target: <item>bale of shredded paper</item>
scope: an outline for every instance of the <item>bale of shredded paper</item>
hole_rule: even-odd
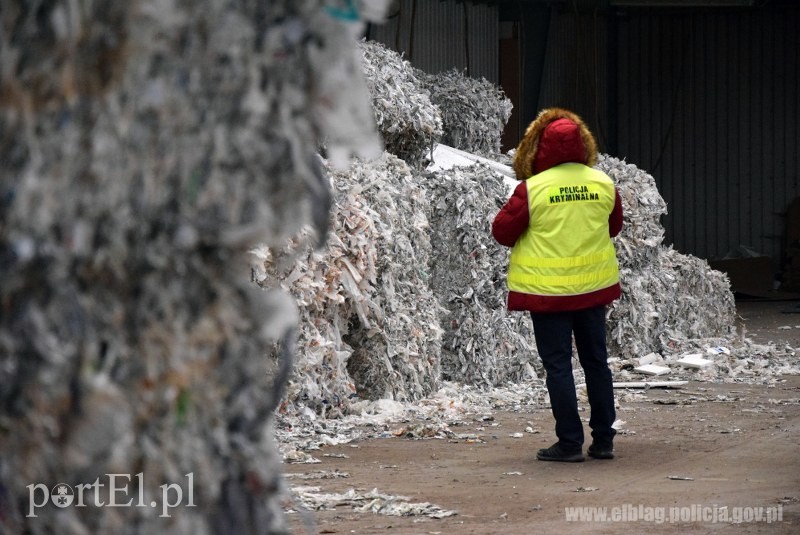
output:
[[[279,503],[280,463],[272,438],[271,414],[282,383],[269,379],[264,351],[280,338],[282,355],[288,355],[296,312],[287,297],[264,292],[251,283],[245,253],[256,243],[280,243],[304,225],[314,225],[318,242],[325,234],[329,204],[328,183],[315,156],[319,132],[339,159],[379,148],[370,110],[359,110],[357,96],[367,93],[361,77],[336,75],[359,73],[355,42],[348,28],[325,13],[322,0],[230,3],[222,0],[195,2],[88,2],[4,2],[0,46],[0,162],[0,253],[2,309],[0,324],[0,531],[11,533],[125,533],[288,532]],[[103,484],[99,498],[108,503],[109,474],[127,474],[132,482],[140,472],[144,477],[127,498],[118,492],[115,499],[162,503],[161,485],[180,485],[185,500],[192,491],[195,507],[175,507],[162,519],[162,507],[40,507],[32,518],[28,485]],[[345,132],[327,117],[346,107],[350,121]]]
[[[296,297],[301,312],[300,358],[289,386],[286,410],[294,413],[306,407],[326,416],[341,415],[346,410],[351,398],[417,400],[436,390],[439,382],[439,356],[441,348],[440,307],[428,283],[431,248],[427,218],[428,200],[426,193],[403,161],[387,153],[383,158],[368,162],[355,162],[347,172],[332,173],[335,196],[329,245],[325,252],[316,253],[306,244],[297,245],[279,255],[259,250],[265,266],[256,279],[265,287],[280,286]]]
[[[456,69],[437,74],[431,75],[420,72],[419,77],[431,95],[431,100],[441,111],[443,130],[442,143],[468,152],[483,155],[495,155],[501,153],[501,138],[503,130],[511,115],[513,105],[501,89],[484,78],[476,79],[465,75]]]
[[[370,41],[362,41],[360,45],[363,59],[363,67],[370,93],[378,129],[385,145],[386,150],[402,159],[412,166],[419,166],[429,149],[441,139],[443,133],[441,111],[431,101],[430,94],[419,77],[420,72],[398,54],[379,43]]]
[[[447,312],[441,320],[445,331],[442,350],[442,370],[444,379],[485,387],[531,379],[541,374],[541,365],[535,349],[530,318],[525,314],[507,312],[505,274],[508,258],[508,249],[496,243],[491,236],[491,221],[507,195],[507,188],[502,178],[482,164],[470,167],[458,167],[430,174],[424,182],[431,199],[431,241],[436,254],[432,259],[430,284]]]
[[[608,340],[611,355],[626,358],[645,355],[654,351],[660,351],[668,339],[677,336],[687,339],[721,337],[733,334],[735,330],[735,303],[727,276],[710,268],[707,262],[692,256],[681,254],[663,245],[664,231],[659,218],[668,211],[651,175],[633,165],[601,153],[596,166],[614,180],[622,200],[625,217],[623,229],[615,241],[620,268],[622,296],[609,307]]]

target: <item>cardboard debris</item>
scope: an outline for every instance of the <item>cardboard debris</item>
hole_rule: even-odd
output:
[[[456,436],[448,427],[446,423],[435,423],[431,424],[412,424],[403,427],[392,432],[394,436],[412,439],[420,439],[435,438],[439,439],[446,438],[455,438]]]
[[[654,364],[654,363],[663,361],[663,357],[656,353],[649,353],[649,354],[639,358],[638,361],[639,365],[642,366],[649,364]]]
[[[714,363],[714,361],[703,358],[701,354],[690,354],[684,356],[677,361],[677,363],[685,367],[690,368],[695,368],[700,369],[709,366]]]
[[[652,375],[657,376],[667,374],[672,370],[668,367],[651,364],[647,364],[633,368],[634,371],[647,375]]]
[[[518,183],[515,177],[515,174],[511,166],[485,157],[441,144],[436,144],[433,149],[429,154],[429,163],[426,169],[432,172],[447,170],[457,167],[470,167],[476,164],[481,164],[485,165],[501,176],[509,180],[504,181],[510,193]]]

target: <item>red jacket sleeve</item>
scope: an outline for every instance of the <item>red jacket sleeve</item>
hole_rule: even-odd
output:
[[[614,237],[618,235],[623,226],[623,209],[620,195],[617,189],[615,187],[615,205],[609,217],[609,231],[610,237]]]
[[[492,234],[496,241],[502,245],[509,247],[513,247],[518,239],[529,226],[529,219],[528,196],[526,183],[523,180],[515,189],[512,195],[504,205],[495,217],[492,226]]]

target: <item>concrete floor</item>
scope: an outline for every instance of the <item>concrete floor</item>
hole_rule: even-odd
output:
[[[800,300],[757,300],[737,299],[736,304],[738,317],[737,322],[737,332],[744,332],[747,337],[758,343],[766,343],[770,342],[785,343],[794,348],[800,348]]]

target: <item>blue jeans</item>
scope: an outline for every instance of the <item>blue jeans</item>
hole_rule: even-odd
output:
[[[616,432],[612,427],[615,417],[612,375],[607,363],[605,315],[605,305],[578,311],[547,313],[531,313],[537,348],[546,372],[546,383],[551,403],[552,412],[556,422],[555,430],[560,446],[565,450],[571,452],[581,451],[584,440],[584,430],[578,411],[577,400],[572,367],[572,338],[574,334],[579,360],[585,374],[589,403],[591,412],[589,424],[593,439],[597,444],[610,446]]]

